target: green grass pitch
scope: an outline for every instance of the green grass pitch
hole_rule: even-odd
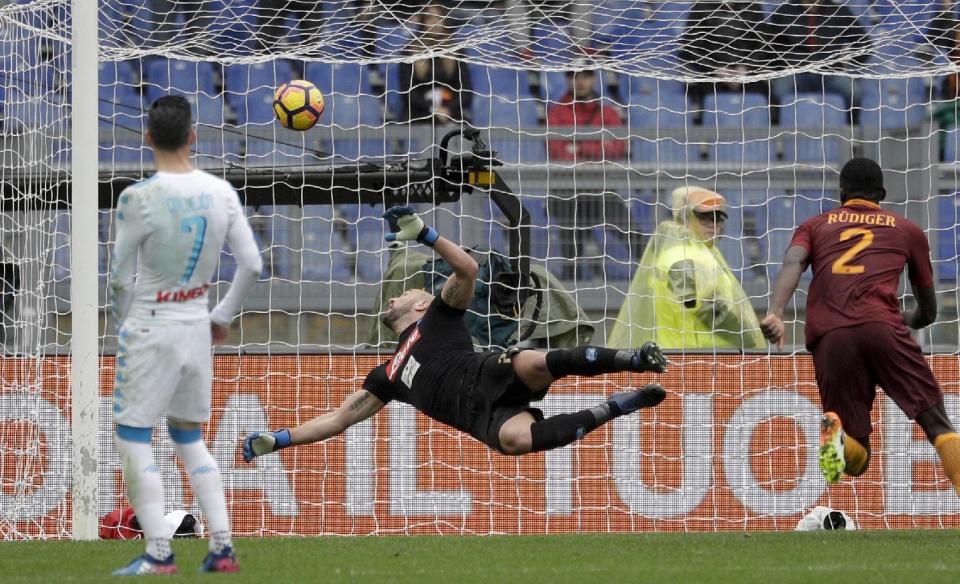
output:
[[[642,582],[661,583],[712,582],[783,584],[816,582],[870,584],[909,582],[928,584],[958,581],[958,532],[949,530],[787,533],[658,533],[631,535],[510,536],[485,537],[431,536],[407,537],[245,538],[235,541],[242,572],[232,575],[195,573],[206,550],[206,540],[174,541],[180,574],[166,578],[149,577],[148,581],[257,583],[340,582],[482,583],[515,582]],[[8,584],[34,582],[110,582],[110,572],[142,551],[142,542],[83,542],[0,542],[0,582]]]

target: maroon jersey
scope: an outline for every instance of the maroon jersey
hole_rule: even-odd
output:
[[[851,199],[841,207],[811,218],[799,225],[790,244],[803,247],[809,251],[808,262],[812,265],[813,277],[807,302],[806,344],[808,348],[826,332],[867,322],[884,322],[904,330],[897,293],[900,276],[906,263],[909,269],[909,278],[914,288],[933,287],[933,280],[928,241],[920,228],[904,217],[882,209],[879,205],[862,199]]]

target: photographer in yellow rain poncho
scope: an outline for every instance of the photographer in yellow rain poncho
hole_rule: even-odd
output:
[[[681,187],[672,192],[673,219],[661,223],[646,248],[606,345],[610,347],[636,347],[647,341],[654,341],[665,349],[757,349],[765,347],[756,316],[748,298],[715,244],[727,216],[725,198],[720,194],[698,187]]]

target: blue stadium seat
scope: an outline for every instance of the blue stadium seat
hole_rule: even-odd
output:
[[[236,114],[238,125],[271,123],[273,119],[272,101],[275,90],[279,85],[295,78],[292,66],[285,59],[270,62],[249,64],[224,65],[224,93],[227,104]]]
[[[648,103],[650,99],[658,99],[665,104],[677,99],[686,102],[686,85],[681,81],[669,79],[660,79],[621,73],[618,77],[619,92],[621,102],[628,105],[633,104]]]
[[[719,131],[715,143],[708,150],[709,159],[719,162],[738,164],[767,163],[776,156],[771,139],[734,131],[748,129],[766,129],[769,134],[770,122],[770,113],[766,98],[762,95],[750,93],[711,93],[706,96],[704,104],[703,127],[708,128],[715,128]]]
[[[529,82],[529,77],[527,71],[498,67],[470,64],[470,72],[473,89],[479,96],[492,97],[499,97],[504,99],[515,100],[533,97]]]
[[[539,133],[528,133],[523,130],[539,128],[539,121],[536,106],[532,99],[525,99],[518,102],[514,102],[496,97],[475,96],[473,100],[473,118],[475,127],[483,129],[489,128],[493,132],[484,132],[483,137],[501,161],[511,163],[536,163],[546,160],[545,137]]]
[[[555,66],[568,64],[573,60],[582,56],[581,50],[577,47],[577,43],[571,36],[571,31],[565,26],[561,26],[547,20],[540,20],[531,26],[531,41],[529,49],[533,56],[539,60],[542,64]]]
[[[357,160],[362,157],[383,157],[386,152],[383,112],[380,101],[371,95],[349,96],[334,93],[326,102],[325,113],[320,122],[319,134],[332,143],[332,153],[337,161],[348,160]]]
[[[384,235],[384,222],[382,218],[383,209],[378,206],[355,204],[357,205],[337,205],[337,212],[346,223],[345,246],[352,256],[353,276],[356,282],[375,283],[381,282],[389,256],[385,248]]]
[[[956,193],[938,197],[935,229],[937,233],[933,263],[936,269],[936,278],[942,282],[956,283],[958,279],[958,261],[960,261],[960,217],[960,196]]]
[[[212,15],[211,21],[206,25],[206,29],[217,33],[208,41],[211,50],[236,52],[239,47],[253,48],[257,46],[256,37],[262,24],[260,15],[257,9],[257,0],[210,0],[204,11]]]
[[[918,127],[928,119],[927,108],[930,94],[923,78],[910,78],[906,79],[859,79],[860,103],[861,110],[860,123],[864,129],[876,132],[880,130],[904,130]]]
[[[943,162],[951,163],[960,161],[960,147],[960,128],[953,128],[948,130],[941,130],[944,134],[944,143]]]
[[[335,227],[335,214],[333,205],[304,205],[301,227],[303,236],[303,246],[301,272],[301,279],[305,281],[327,282],[332,281],[348,281],[351,275],[348,265],[349,256],[340,233]]]
[[[635,137],[630,140],[630,159],[637,162],[665,164],[689,164],[700,160],[698,145],[687,142],[684,130],[692,126],[692,121],[689,116],[686,101],[651,95],[637,98],[634,104],[627,108],[627,120],[628,134]],[[637,136],[638,132],[656,132],[650,137]],[[669,136],[661,135],[666,133],[674,134]]]
[[[369,66],[351,63],[341,63],[333,64],[329,63],[309,62],[304,65],[304,78],[315,84],[323,93],[325,97],[337,93],[348,96],[367,95],[371,94],[371,89],[369,77]]]
[[[632,256],[629,246],[618,231],[611,227],[598,227],[591,228],[591,233],[602,251],[602,255],[600,259],[599,273],[595,276],[604,282],[630,280],[639,258]]]
[[[529,214],[531,223],[530,234],[530,254],[532,262],[542,262],[545,268],[559,278],[562,274],[566,260],[559,255],[559,239],[553,238],[551,247],[551,233],[557,228],[551,224],[547,206],[547,198],[541,195],[521,195],[521,202]]]
[[[276,60],[249,64],[240,64],[224,65],[223,70],[224,86],[228,95],[241,96],[253,89],[266,88],[273,90],[281,84],[295,78],[293,68],[288,60]]]
[[[268,87],[258,87],[246,93],[231,96],[231,106],[236,113],[238,126],[250,124],[265,125],[274,123],[273,99],[274,93],[274,88]]]
[[[212,63],[204,61],[194,62],[171,59],[157,58],[150,61],[146,70],[146,77],[144,84],[148,101],[152,102],[163,95],[174,93],[184,95],[189,95],[201,92],[211,95],[216,94],[215,86],[216,72]]]
[[[394,26],[382,27],[376,29],[374,33],[374,54],[377,59],[395,58],[403,55],[406,48],[412,38],[412,34],[410,28],[406,26]]]
[[[785,104],[780,113],[780,128],[787,133],[784,137],[784,160],[788,162],[815,162],[821,164],[836,163],[840,159],[841,137],[849,137],[849,132],[844,130],[850,123],[843,98],[835,94],[801,93],[794,102]],[[837,137],[829,137],[828,134],[841,134]]]

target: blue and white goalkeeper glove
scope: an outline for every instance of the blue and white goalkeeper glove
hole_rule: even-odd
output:
[[[274,432],[254,432],[247,436],[244,441],[243,450],[243,457],[246,462],[251,462],[255,457],[270,453],[287,447],[291,445],[291,438],[288,430],[285,429]]]
[[[438,232],[431,227],[425,226],[424,222],[418,217],[410,207],[404,206],[396,206],[389,209],[382,216],[387,221],[391,233],[385,234],[386,242],[415,240],[420,243],[432,247],[439,237]]]

